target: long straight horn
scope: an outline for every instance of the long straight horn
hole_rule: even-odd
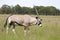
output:
[[[37,17],[39,17],[38,11],[37,10],[35,6],[36,14],[37,12]]]

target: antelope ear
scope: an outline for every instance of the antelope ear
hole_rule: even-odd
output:
[[[35,18],[38,19],[38,17]]]

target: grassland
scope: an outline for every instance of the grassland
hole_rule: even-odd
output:
[[[42,18],[42,27],[40,27],[33,25],[35,26],[30,26],[30,33],[29,33],[25,36],[24,37],[23,27],[17,26],[16,27],[17,36],[16,34],[15,36],[11,30],[13,28],[9,29],[9,33],[7,34],[6,35],[6,31],[3,31],[2,33],[1,29],[2,29],[6,19],[9,15],[3,14],[5,15],[0,14],[0,36],[0,40],[60,40],[60,16],[42,16],[41,14],[40,18]],[[34,16],[36,15],[32,15],[30,16]],[[36,32],[35,30],[36,28]]]

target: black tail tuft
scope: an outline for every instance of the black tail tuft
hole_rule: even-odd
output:
[[[4,23],[4,28],[6,28],[8,19],[7,17],[5,24]]]

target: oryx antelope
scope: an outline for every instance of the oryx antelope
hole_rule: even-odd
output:
[[[8,34],[8,28],[10,28],[12,24],[13,27],[12,30],[15,34],[15,24],[21,25],[24,26],[24,32],[26,33],[27,30],[29,30],[29,26],[32,25],[36,25],[37,24],[39,26],[43,26],[41,24],[41,20],[37,17],[35,18],[29,15],[13,15],[9,16],[6,20],[4,27],[5,28],[6,28]]]
[[[31,25],[35,25],[42,26],[41,19],[40,21],[39,15],[36,9],[35,8],[37,15],[37,17],[33,17],[29,15],[12,15],[7,18],[5,23],[4,28],[6,28],[8,34],[8,28],[10,28],[12,24],[13,27],[12,30],[15,34],[15,24],[17,24],[21,26],[24,26],[24,31],[25,35],[28,29],[29,31],[29,26]]]

